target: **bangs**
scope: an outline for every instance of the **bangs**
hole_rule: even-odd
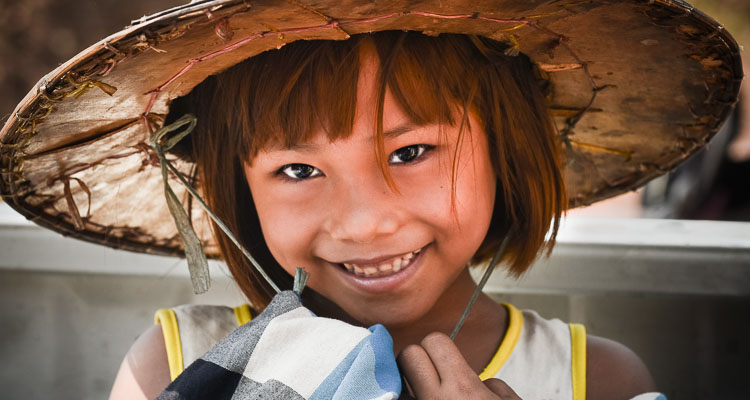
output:
[[[369,35],[356,35],[346,41],[301,41],[277,50],[268,51],[239,64],[217,77],[217,92],[227,99],[233,99],[235,111],[227,116],[229,131],[242,132],[240,158],[251,161],[261,150],[269,147],[290,148],[309,142],[320,131],[331,141],[347,138],[352,134],[357,104],[357,92],[362,46],[373,46],[381,67],[376,81],[380,97],[376,111],[376,124],[373,128],[376,139],[376,152],[385,169],[385,156],[383,150],[382,106],[387,88],[413,124],[420,126],[433,123],[447,123],[454,126],[458,106],[463,106],[476,81],[466,78],[469,71],[461,60],[467,47],[465,37],[449,35],[440,43],[429,37],[401,32],[383,32]]]

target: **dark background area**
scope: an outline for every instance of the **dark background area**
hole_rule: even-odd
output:
[[[187,3],[182,0],[0,0],[0,113],[3,122],[34,84],[47,73],[90,45],[130,24],[132,19],[151,14],[167,8]]]

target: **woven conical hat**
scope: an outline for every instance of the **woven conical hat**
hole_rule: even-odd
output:
[[[633,189],[676,166],[710,139],[735,104],[742,75],[738,46],[721,25],[684,2],[664,0],[640,1],[521,0],[423,1],[354,1],[350,0],[232,1],[197,1],[141,20],[92,46],[44,77],[17,107],[0,132],[0,192],[11,206],[37,223],[64,234],[116,248],[164,254],[182,254],[182,244],[164,200],[160,169],[148,142],[151,132],[161,127],[172,99],[185,94],[206,78],[256,54],[298,40],[320,39],[345,40],[352,34],[385,30],[412,30],[434,35],[447,32],[480,35],[507,42],[530,57],[549,76],[551,109],[568,154],[565,177],[572,206],[584,205]],[[209,254],[218,254],[204,214],[192,204],[193,223]],[[192,165],[176,160],[178,167],[188,175]],[[178,184],[172,184],[179,197],[188,199]]]

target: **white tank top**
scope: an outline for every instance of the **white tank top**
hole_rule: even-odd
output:
[[[546,320],[533,311],[520,311],[510,304],[503,304],[508,311],[509,317],[508,329],[500,346],[487,367],[479,376],[482,380],[494,377],[502,379],[523,399],[561,399],[584,400],[586,385],[586,335],[584,327],[578,324],[566,324],[558,319]],[[189,365],[239,326],[252,319],[248,304],[233,308],[222,306],[182,305],[169,309],[159,309],[155,316],[155,322],[161,324],[164,335],[171,376],[173,380]],[[638,396],[638,400],[656,399],[656,396]]]

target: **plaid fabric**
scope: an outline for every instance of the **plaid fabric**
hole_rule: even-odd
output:
[[[397,399],[401,390],[401,381],[393,354],[393,345],[391,337],[382,325],[375,325],[368,329],[352,326],[337,320],[317,317],[302,305],[298,296],[293,291],[279,293],[264,311],[250,322],[238,328],[187,368],[158,398],[163,400],[190,399],[204,399],[229,400],[281,398],[286,399]]]

